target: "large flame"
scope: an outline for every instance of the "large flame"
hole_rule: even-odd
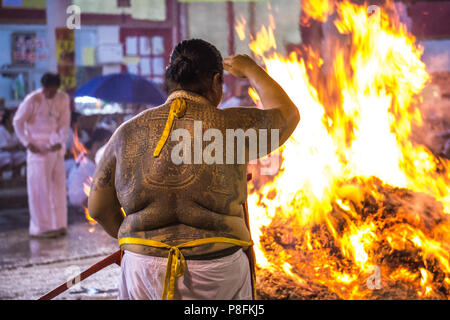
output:
[[[293,53],[287,57],[275,52],[273,32],[271,28],[263,28],[249,46],[264,64],[267,71],[284,89],[298,107],[302,118],[291,138],[281,149],[283,160],[280,172],[268,183],[251,185],[248,200],[252,232],[254,238],[258,267],[271,272],[280,272],[296,281],[299,286],[315,284],[326,288],[341,298],[371,298],[374,290],[404,284],[414,287],[414,297],[422,298],[448,296],[450,291],[450,227],[449,160],[437,158],[426,148],[413,142],[410,137],[413,124],[420,127],[422,120],[419,108],[421,91],[430,79],[425,65],[421,60],[422,50],[392,12],[393,6],[389,3],[374,15],[368,15],[367,8],[347,2],[305,1],[301,3],[313,20],[325,21],[334,13],[334,23],[339,35],[332,43],[333,58],[325,72],[321,54],[305,47],[302,54]],[[380,276],[380,285],[370,287],[368,278]],[[250,94],[257,99],[255,91]]]

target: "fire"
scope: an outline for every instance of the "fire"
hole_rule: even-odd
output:
[[[83,183],[83,190],[87,197],[88,196],[89,197],[90,192],[93,179],[92,177],[89,177],[86,182]],[[94,226],[98,223],[89,215],[89,211],[87,207],[84,207],[85,215],[85,216],[87,220],[91,226]],[[90,233],[94,232],[96,228],[92,227],[89,230]]]
[[[81,154],[82,154],[86,155],[88,152],[83,144],[79,140],[78,135],[78,131],[77,127],[75,127],[73,137],[73,146],[71,150],[73,156],[76,161],[81,161],[78,159]]]
[[[313,1],[309,0],[311,1],[302,1],[302,9],[306,14],[305,16],[308,18],[313,18],[313,19],[318,21],[325,22],[330,14],[334,11],[333,10],[334,1],[322,0],[324,1]],[[307,23],[307,21],[302,21],[302,25],[303,24]]]
[[[95,225],[96,223],[96,221],[90,217],[88,209],[86,207],[84,208],[85,212],[85,216],[87,220],[88,220],[91,225]]]
[[[286,57],[274,51],[276,42],[271,28],[263,28],[249,45],[254,54],[262,60],[268,73],[280,84],[299,108],[302,120],[290,139],[280,150],[283,160],[280,172],[270,181],[263,184],[257,182],[264,178],[257,176],[249,186],[248,204],[258,267],[262,270],[282,275],[296,281],[297,285],[325,288],[339,298],[350,299],[368,299],[404,287],[414,288],[409,298],[448,298],[450,290],[450,198],[449,191],[450,171],[448,160],[437,158],[426,148],[413,142],[410,137],[413,125],[421,126],[422,119],[419,107],[421,91],[430,80],[425,64],[421,61],[422,49],[392,13],[392,6],[389,2],[374,15],[369,16],[366,7],[347,2],[305,1],[301,4],[309,17],[324,22],[335,12],[334,24],[341,38],[335,38],[331,48],[333,56],[326,69],[320,53],[305,47],[304,54],[293,53]],[[369,287],[369,279],[375,278],[382,288]],[[253,99],[258,99],[256,92],[251,92]]]
[[[89,197],[90,192],[93,180],[93,177],[89,177],[86,182],[83,183],[83,190],[87,197],[88,196]],[[84,207],[85,215],[85,216],[88,221],[90,225],[94,226],[98,223],[89,215],[89,211],[87,207]],[[126,217],[126,215],[125,211],[122,206],[120,209],[123,216]],[[92,226],[89,230],[91,233],[95,231],[95,228],[93,227]]]
[[[78,137],[78,131],[76,126],[74,130],[73,141],[72,154],[76,162],[79,163],[83,161],[88,153],[87,149],[85,147]],[[89,212],[87,207],[84,207],[85,218],[89,223],[92,227],[89,230],[90,234],[95,231],[94,225],[98,224],[95,220],[90,217]],[[90,177],[83,183],[83,190],[87,197],[89,195],[90,191],[93,179],[94,178]]]
[[[272,28],[266,28],[264,25],[261,30],[257,33],[256,38],[256,39],[252,41],[249,45],[250,49],[258,56],[262,56],[265,52],[271,49],[276,49],[276,42]]]
[[[245,37],[245,32],[246,20],[241,16],[240,18],[236,20],[236,25],[235,29],[240,40],[244,40],[246,36]]]
[[[87,197],[88,195],[89,197],[90,192],[93,179],[92,177],[89,177],[86,182],[83,183],[83,190]]]

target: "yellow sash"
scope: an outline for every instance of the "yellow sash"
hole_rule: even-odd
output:
[[[170,109],[168,118],[162,135],[154,151],[153,156],[158,157],[168,138],[172,128],[174,119],[175,117],[180,118],[185,114],[187,108],[185,99],[180,98],[175,98],[172,102]]]
[[[152,247],[163,248],[169,249],[168,260],[166,271],[162,300],[173,300],[174,296],[175,277],[181,277],[184,273],[186,263],[183,255],[180,250],[180,248],[192,247],[206,244],[217,243],[227,243],[245,247],[253,245],[252,241],[245,241],[222,237],[216,237],[200,239],[195,240],[180,244],[175,246],[171,246],[161,242],[149,239],[134,238],[127,237],[119,239],[119,246],[126,244],[135,244],[144,245]],[[254,281],[253,276],[251,281]]]

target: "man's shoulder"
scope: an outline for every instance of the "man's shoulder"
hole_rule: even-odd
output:
[[[66,92],[59,90],[57,93],[59,98],[64,100],[68,100],[66,101],[70,100],[70,98],[68,94]]]
[[[26,102],[39,103],[37,104],[42,103],[42,93],[41,89],[38,89],[31,92],[27,95],[25,97],[23,101]]]
[[[129,137],[135,130],[136,126],[137,126],[137,122],[139,118],[139,115],[136,116],[120,124],[114,132],[112,136],[111,137],[111,142],[119,142],[119,140],[123,140],[125,137]]]
[[[122,123],[121,129],[126,131],[129,130],[133,130],[140,127],[147,126],[151,125],[150,122],[155,119],[163,118],[167,118],[167,113],[168,109],[166,105],[161,105],[156,107],[149,109],[143,111],[133,117]]]
[[[241,103],[241,99],[240,99],[236,97],[232,97],[227,100],[226,100],[221,104],[220,104],[218,108],[221,109],[231,108],[234,107],[239,107]]]

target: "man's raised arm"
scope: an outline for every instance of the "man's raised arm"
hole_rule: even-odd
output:
[[[253,108],[237,108],[230,112],[235,112],[237,118],[241,118],[243,122],[249,122],[250,127],[265,129],[276,129],[280,130],[280,146],[288,139],[295,129],[300,120],[300,115],[298,109],[278,83],[273,79],[247,55],[236,55],[224,59],[223,64],[225,69],[235,76],[242,78],[248,78],[251,84],[256,90],[261,100],[264,110]],[[243,127],[248,127],[246,124],[242,123]]]

